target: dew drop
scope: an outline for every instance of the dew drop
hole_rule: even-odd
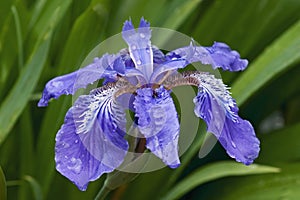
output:
[[[78,174],[80,173],[82,166],[82,161],[79,159],[77,159],[75,158],[73,156],[68,164],[67,168],[72,171]]]
[[[55,81],[51,83],[55,88],[60,88],[65,84],[63,82],[59,81]]]
[[[67,148],[71,146],[67,143],[63,143],[62,146],[65,148]]]
[[[137,65],[140,65],[142,63],[140,62],[142,61],[138,60],[136,61]]]
[[[236,144],[232,141],[231,142],[232,146],[235,148],[236,148]]]
[[[76,145],[79,141],[77,140],[75,140]]]
[[[132,50],[136,50],[137,48],[137,46],[136,45],[132,45],[131,48]]]
[[[140,33],[140,37],[143,38],[145,38],[145,34],[144,33]]]

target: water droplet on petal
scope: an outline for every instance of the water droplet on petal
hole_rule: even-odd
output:
[[[82,166],[82,161],[79,159],[77,159],[75,158],[73,156],[68,164],[67,168],[72,171],[76,173],[77,174],[79,174],[81,170]]]
[[[140,37],[143,38],[145,38],[145,34],[144,33],[140,33]]]
[[[63,143],[62,146],[65,148],[67,148],[71,146],[67,143]]]
[[[137,46],[136,45],[132,45],[131,48],[132,50],[136,50],[137,48]]]
[[[76,145],[79,141],[77,140],[75,140]]]
[[[235,148],[236,148],[236,144],[232,141],[231,142],[232,146]]]
[[[140,62],[142,61],[138,60],[136,61],[137,65],[140,65],[142,63]]]

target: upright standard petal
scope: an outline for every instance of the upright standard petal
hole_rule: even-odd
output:
[[[55,155],[56,167],[58,171],[69,179],[81,190],[86,190],[89,181],[92,181],[98,178],[104,173],[111,172],[119,166],[123,161],[128,148],[128,142],[124,139],[125,131],[125,114],[119,104],[115,101],[114,96],[118,88],[116,84],[111,84],[94,90],[88,95],[81,95],[76,101],[73,107],[70,108],[66,115],[65,121],[58,133],[56,137]]]
[[[102,78],[115,79],[118,71],[113,70],[113,64],[118,57],[113,55],[107,54],[100,58],[95,58],[93,63],[72,73],[57,77],[51,80],[47,83],[43,92],[42,97],[38,103],[38,106],[42,107],[43,106],[47,106],[50,99],[54,98],[55,100],[59,97],[64,94],[68,95],[69,94],[73,94],[80,88],[84,88],[88,85]]]
[[[176,60],[167,61],[163,63],[157,67],[155,69],[150,78],[150,83],[158,83],[162,81],[170,75],[168,73],[176,71],[181,68],[185,67],[187,65],[187,61],[184,59],[174,59]]]
[[[247,67],[248,63],[249,62],[245,59],[241,59],[239,54],[237,51],[231,50],[231,49],[227,44],[219,42],[215,42],[212,47],[192,46],[194,49],[192,57],[191,54],[191,46],[185,47],[180,48],[175,50],[168,53],[167,56],[169,59],[176,58],[182,58],[186,59],[189,63],[197,62],[201,62],[203,64],[210,64],[214,69],[218,68],[222,68],[224,70],[235,71],[239,71],[243,70]]]
[[[152,75],[153,67],[153,52],[152,50],[150,38],[151,38],[151,33],[150,24],[147,22],[142,18],[140,22],[140,25],[136,33],[133,25],[131,21],[126,21],[124,24],[122,32],[123,39],[125,40],[128,45],[129,49],[130,55],[137,69],[141,71],[144,75],[146,80],[149,80],[151,73]]]
[[[163,161],[167,165],[172,168],[177,168],[180,164],[178,153],[178,148],[179,126],[178,118],[175,106],[170,95],[168,91],[161,86],[161,87],[154,90],[151,88],[143,88],[137,90],[137,95],[135,98],[134,105],[136,116],[138,120],[138,127],[140,131],[146,139],[146,146],[149,150]]]
[[[194,98],[195,108],[195,114],[206,122],[208,131],[213,133],[218,139],[229,155],[234,158],[239,162],[241,162],[247,165],[251,164],[258,155],[260,150],[259,145],[259,140],[256,138],[254,130],[251,124],[246,120],[241,119],[238,115],[238,108],[236,105],[235,100],[231,97],[227,87],[222,83],[221,79],[217,79],[212,75],[205,73],[195,73],[189,75],[200,82],[198,86],[199,89],[197,97]]]

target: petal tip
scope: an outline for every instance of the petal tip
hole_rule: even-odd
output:
[[[171,168],[174,169],[178,168],[181,164],[182,163],[176,163],[174,164],[167,165]]]
[[[43,100],[45,99],[40,99],[37,105],[39,107],[44,107],[48,106],[48,101]]]
[[[150,27],[150,23],[146,20],[145,20],[143,16],[140,21],[139,28],[146,28]]]
[[[124,22],[124,23],[123,27],[122,32],[126,32],[127,31],[135,29],[134,28],[133,24],[132,23],[131,19],[127,20]]]
[[[47,84],[43,92],[42,96],[39,101],[37,105],[39,107],[44,107],[48,106],[49,102],[50,99],[52,98],[51,95],[49,95],[47,87]],[[53,98],[55,98],[54,96]]]

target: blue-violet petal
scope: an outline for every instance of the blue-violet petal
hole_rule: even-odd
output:
[[[161,86],[161,87],[154,90],[151,88],[143,88],[137,90],[137,95],[134,102],[134,106],[136,114],[138,121],[138,127],[140,131],[146,139],[146,147],[154,154],[161,159],[164,163],[172,168],[177,168],[180,164],[178,153],[179,122],[175,106],[171,97],[168,91]]]
[[[135,31],[134,27],[131,21],[126,21],[124,24],[122,32],[123,39],[125,40],[128,45],[129,49],[130,56],[133,61],[135,65],[136,69],[140,70],[143,73],[146,80],[149,80],[151,73],[152,75],[153,67],[153,52],[152,50],[150,38],[151,38],[151,33],[150,24],[147,22],[142,18],[140,22],[140,25],[137,31]]]
[[[259,146],[260,142],[256,137],[255,132],[250,122],[242,119],[238,116],[238,107],[228,91],[226,86],[222,83],[221,79],[217,79],[212,75],[202,73],[198,73],[190,76],[197,78],[200,82],[198,94],[194,99],[195,107],[195,114],[206,122],[208,131],[213,133],[218,139],[229,155],[234,158],[239,162],[241,162],[247,165],[251,164],[258,155],[260,150]]]
[[[93,90],[89,95],[83,95],[78,98],[73,107],[70,108],[66,115],[64,124],[58,132],[56,138],[55,154],[56,168],[60,173],[69,179],[81,190],[85,190],[89,182],[95,180],[100,177],[103,173],[107,173],[111,172],[119,166],[123,161],[128,148],[128,142],[124,139],[125,131],[125,114],[113,97],[115,88],[107,86],[102,88]]]
[[[107,54],[100,58],[95,58],[93,63],[89,65],[74,72],[61,76],[55,78],[51,80],[47,83],[43,92],[42,97],[38,103],[38,106],[42,107],[43,106],[47,106],[50,99],[54,98],[55,99],[59,98],[60,96],[64,94],[68,95],[71,94],[73,95],[77,90],[81,88],[85,88],[87,85],[92,83],[100,79],[105,78],[112,79],[116,79],[117,72],[112,68],[113,62],[119,57],[112,55]]]
[[[219,42],[215,42],[212,47],[193,46],[194,50],[193,52],[193,56],[191,56],[191,46],[185,47],[180,48],[175,50],[168,53],[167,56],[170,59],[177,58],[181,58],[185,59],[190,63],[196,62],[200,62],[203,64],[207,64],[211,65],[213,69],[220,68],[224,70],[235,71],[239,71],[243,70],[247,67],[248,63],[249,62],[245,59],[241,59],[239,54],[237,51],[231,50],[231,49],[227,44]]]

